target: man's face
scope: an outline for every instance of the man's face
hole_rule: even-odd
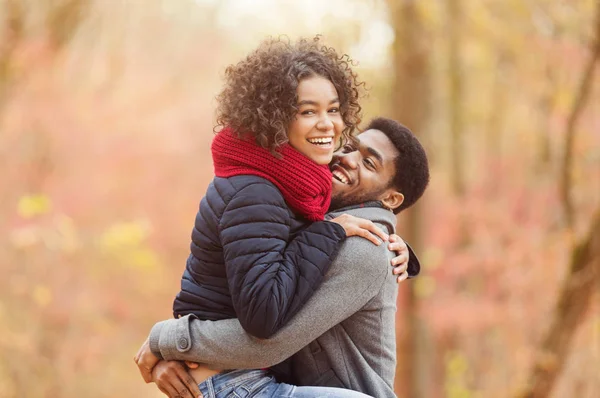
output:
[[[358,147],[348,144],[335,153],[330,166],[333,176],[332,198],[331,209],[337,209],[345,206],[357,204],[372,200],[381,200],[395,188],[389,186],[396,173],[395,166],[395,160],[399,153],[393,144],[384,133],[378,130],[371,129],[361,133],[358,137],[359,142]]]

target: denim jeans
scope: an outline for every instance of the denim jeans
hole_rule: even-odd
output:
[[[199,385],[204,398],[248,398],[252,397],[263,398],[368,398],[369,396],[355,391],[337,388],[323,387],[301,387],[277,382],[274,377],[264,370],[234,370],[221,373],[209,378]]]

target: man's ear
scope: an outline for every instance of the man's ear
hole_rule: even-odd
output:
[[[387,209],[394,210],[401,206],[404,201],[404,195],[397,191],[393,190],[389,190],[380,200]]]

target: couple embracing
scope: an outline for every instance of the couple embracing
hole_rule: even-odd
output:
[[[242,61],[226,69],[224,88],[217,98],[217,124],[220,128],[211,145],[215,176],[199,206],[192,234],[191,250],[173,308],[175,318],[157,323],[134,358],[146,382],[155,382],[161,391],[170,397],[394,397],[393,384],[396,362],[395,327],[397,283],[420,272],[418,260],[404,241],[395,235],[396,214],[414,204],[422,195],[430,179],[426,152],[410,130],[392,119],[376,118],[357,134],[361,109],[357,101],[362,87],[347,56],[342,56],[316,39],[293,42],[268,39]]]

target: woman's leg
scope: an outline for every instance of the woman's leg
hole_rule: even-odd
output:
[[[356,391],[338,388],[328,387],[297,386],[293,386],[281,383],[273,395],[268,395],[269,397],[286,398],[373,398],[365,394]]]
[[[372,398],[369,396],[355,391],[338,388],[328,387],[301,387],[277,382],[274,377],[263,370],[236,370],[234,371],[224,372],[211,377],[198,385],[205,398],[222,398],[234,396],[242,398]]]

